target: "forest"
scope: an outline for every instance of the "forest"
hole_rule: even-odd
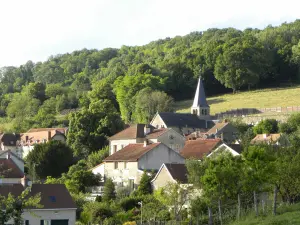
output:
[[[81,109],[97,118],[103,112],[113,112],[108,117],[122,117],[120,123],[148,122],[155,111],[172,111],[172,103],[177,100],[190,99],[194,93],[197,79],[200,75],[204,81],[207,95],[215,95],[227,92],[268,87],[289,85],[300,81],[300,19],[292,23],[285,23],[277,27],[269,26],[262,30],[249,28],[243,31],[232,28],[220,29],[209,29],[205,31],[193,32],[185,36],[180,36],[158,40],[143,46],[123,46],[119,49],[108,48],[100,50],[92,49],[84,49],[70,53],[51,56],[44,62],[35,62],[29,61],[18,67],[9,66],[1,68],[0,97],[0,120],[2,124],[8,123],[13,125],[0,128],[5,131],[23,132],[32,127],[68,126],[70,119],[76,120],[74,114],[71,118],[60,116],[64,113]],[[104,132],[108,135],[116,128]]]

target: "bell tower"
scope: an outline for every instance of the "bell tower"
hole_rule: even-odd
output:
[[[203,83],[201,77],[199,77],[196,91],[192,107],[191,108],[191,114],[196,114],[201,119],[209,119],[210,117],[210,108],[207,102],[204,88]]]

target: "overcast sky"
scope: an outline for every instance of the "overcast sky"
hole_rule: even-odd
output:
[[[205,0],[85,0],[0,0],[0,66],[25,64],[27,60],[44,61],[51,55],[70,52],[84,48],[95,48],[100,49],[108,47],[119,47],[123,45],[142,45],[157,39],[187,34],[193,31],[201,31],[213,27],[221,28],[230,26],[240,29],[244,29],[248,27],[263,28],[270,24],[278,25],[285,21],[290,22],[300,17],[300,0],[294,0]]]

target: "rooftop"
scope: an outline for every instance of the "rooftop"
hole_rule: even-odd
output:
[[[130,144],[125,147],[124,148],[109,156],[105,159],[102,161],[138,161],[139,158],[156,147],[162,143],[152,143],[154,144],[149,144],[144,147],[144,144]]]
[[[203,155],[207,155],[210,153],[218,146],[222,143],[221,139],[201,139],[197,138],[199,139],[186,141],[184,148],[182,149],[180,153],[183,157],[189,159],[187,158],[201,159],[205,156]]]
[[[164,164],[167,169],[174,180],[178,181],[183,184],[189,183],[188,182],[188,172],[186,167],[185,164],[167,163]]]

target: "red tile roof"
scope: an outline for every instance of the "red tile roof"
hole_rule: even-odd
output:
[[[180,154],[185,158],[189,158],[202,159],[204,155],[207,155],[219,145],[223,142],[219,139],[197,139],[195,140],[186,141],[184,148],[181,150]]]
[[[109,140],[114,140],[131,139],[142,138],[146,135],[144,135],[144,130],[145,124],[134,124],[136,125],[131,125],[131,126],[125,129],[110,137]]]
[[[31,129],[26,132],[28,133],[25,133],[21,134],[21,141],[23,145],[30,145],[42,143],[45,141],[47,142],[51,140],[54,136],[58,134],[61,135],[66,136],[67,128],[39,128],[35,129]],[[28,137],[28,141],[27,139]]]
[[[152,132],[147,135],[146,136],[147,139],[156,139],[163,134],[169,130],[170,129],[164,128],[160,128],[162,129],[156,129],[152,131]]]
[[[136,161],[142,156],[156,147],[162,143],[152,143],[154,144],[149,144],[144,147],[144,144],[130,144],[125,147],[124,148],[109,156],[105,159],[102,161]]]

